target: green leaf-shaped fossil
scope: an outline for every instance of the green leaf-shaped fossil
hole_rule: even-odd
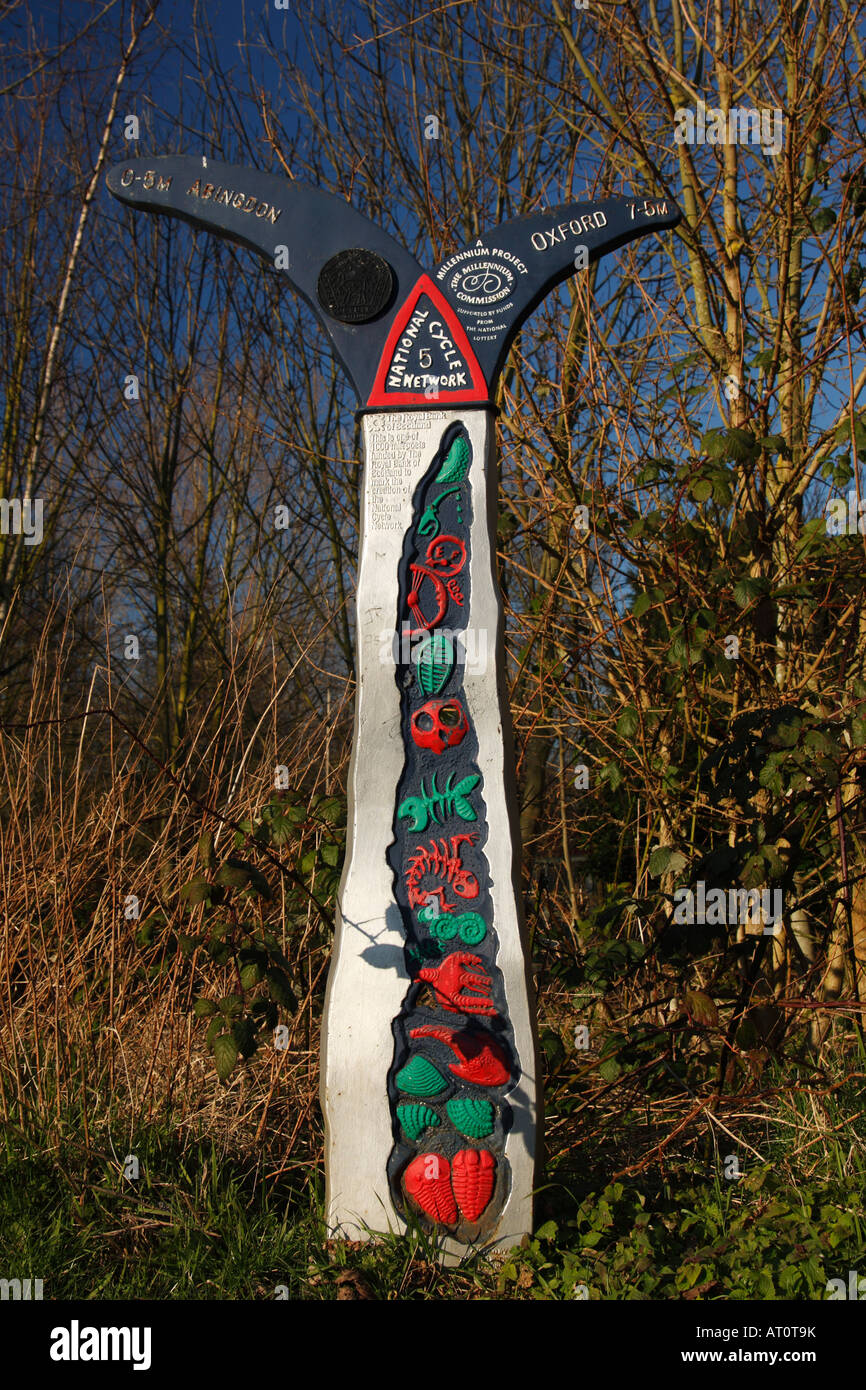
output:
[[[494,1106],[488,1101],[481,1099],[457,1097],[449,1101],[446,1107],[449,1118],[457,1129],[466,1136],[473,1138],[483,1138],[492,1132],[494,1125]]]
[[[438,1094],[445,1089],[446,1082],[435,1066],[422,1056],[415,1056],[409,1062],[396,1076],[396,1083],[400,1090],[412,1095],[423,1096],[430,1096]]]
[[[438,633],[423,639],[413,656],[415,661],[418,684],[425,694],[435,695],[441,692],[450,678],[455,664],[455,652],[452,644],[444,635]]]
[[[401,1125],[408,1136],[413,1140],[417,1140],[426,1128],[440,1126],[441,1120],[437,1113],[430,1107],[422,1104],[405,1104],[396,1106],[396,1112]]]

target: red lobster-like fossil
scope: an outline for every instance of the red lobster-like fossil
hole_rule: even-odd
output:
[[[431,985],[437,1004],[449,1011],[480,1015],[494,1015],[497,1007],[491,999],[492,983],[484,972],[481,957],[465,951],[456,951],[448,955],[440,964],[423,968],[419,972],[419,978]]]
[[[410,637],[437,627],[446,613],[449,595],[459,607],[464,605],[463,593],[455,577],[464,566],[466,558],[466,549],[463,541],[453,535],[443,535],[431,541],[427,548],[426,563],[414,562],[410,564],[412,586],[407,596],[407,603],[417,626],[411,630]],[[421,587],[425,579],[431,583],[437,603],[436,613],[428,619],[421,610],[420,601]]]
[[[500,1086],[509,1079],[510,1073],[506,1054],[499,1044],[481,1035],[465,1030],[456,1030],[444,1025],[427,1025],[410,1031],[411,1038],[432,1037],[446,1044],[459,1059],[459,1063],[448,1064],[451,1072],[462,1080],[478,1086]]]
[[[474,844],[478,834],[461,833],[450,837],[451,853],[449,854],[445,838],[430,841],[430,848],[418,846],[408,862],[406,877],[409,906],[414,907],[423,907],[430,897],[439,896],[441,913],[454,912],[454,905],[446,902],[444,889],[421,890],[420,885],[423,878],[429,873],[446,879],[458,897],[466,899],[475,899],[479,892],[478,881],[474,874],[463,868],[460,857],[460,847],[463,842]]]

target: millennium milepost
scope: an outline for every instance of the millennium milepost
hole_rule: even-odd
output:
[[[342,199],[282,177],[198,158],[158,158],[120,163],[107,175],[110,193],[133,208],[180,218],[248,247],[276,265],[315,311],[357,393],[361,407],[364,465],[356,602],[357,682],[346,857],[339,893],[323,1030],[321,1097],[326,1127],[327,1213],[332,1233],[354,1239],[403,1228],[409,1215],[435,1232],[443,1258],[456,1259],[470,1248],[508,1248],[531,1230],[540,1112],[532,986],[524,940],[511,731],[504,682],[501,605],[495,574],[497,479],[493,399],[499,374],[520,325],[548,292],[586,262],[681,220],[671,200],[613,197],[568,204],[504,222],[426,272],[402,246]]]

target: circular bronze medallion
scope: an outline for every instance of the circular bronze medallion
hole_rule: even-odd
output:
[[[318,278],[317,293],[320,304],[333,317],[343,322],[353,324],[366,322],[380,315],[390,303],[394,290],[394,274],[388,262],[378,255],[365,249],[355,248],[339,252],[324,265]]]

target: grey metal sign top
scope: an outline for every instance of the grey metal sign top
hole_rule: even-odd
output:
[[[609,198],[568,204],[506,222],[443,260],[429,275],[403,246],[345,201],[305,184],[253,169],[188,156],[130,160],[113,168],[106,178],[109,191],[130,206],[177,217],[249,247],[279,267],[318,314],[364,406],[379,409],[489,402],[509,349],[522,323],[552,288],[589,262],[643,235],[676,226],[681,213],[670,199]]]

